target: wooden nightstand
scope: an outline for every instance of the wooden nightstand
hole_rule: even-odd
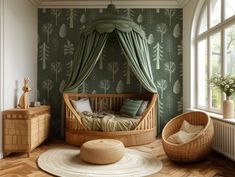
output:
[[[43,142],[47,138],[49,134],[50,120],[50,106],[41,106],[39,107],[31,107],[28,109],[15,109],[7,110],[3,112],[3,148],[4,154],[11,152],[26,152],[29,157],[31,151]]]

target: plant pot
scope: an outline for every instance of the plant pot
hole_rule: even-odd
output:
[[[229,97],[226,97],[226,100],[223,101],[223,118],[234,118],[234,104],[233,100]]]

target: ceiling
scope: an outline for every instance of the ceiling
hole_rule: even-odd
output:
[[[40,8],[64,8],[68,7],[91,8],[102,8],[107,6],[111,1],[111,0],[31,0],[32,3],[36,6]],[[168,8],[181,8],[185,6],[189,0],[112,0],[113,3],[114,4],[119,8]]]

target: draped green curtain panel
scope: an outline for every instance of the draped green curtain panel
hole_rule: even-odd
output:
[[[126,32],[124,32],[117,30],[118,38],[120,44],[124,51],[124,53],[128,62],[128,64],[131,68],[133,72],[136,76],[139,81],[144,87],[147,90],[153,93],[157,93],[157,89],[154,82],[151,68],[150,63],[149,51],[148,48],[147,41],[144,39],[134,31]]]
[[[88,35],[82,35],[79,42],[78,49],[75,56],[74,61],[73,69],[67,84],[64,91],[71,91],[75,89],[81,85],[87,78],[93,69],[99,58],[100,54],[101,54],[106,43],[108,37],[108,33],[104,33],[100,34],[99,32],[95,31],[94,31]]]
[[[143,30],[136,24],[130,19],[115,15],[111,15],[104,18],[97,20],[92,23],[85,29],[81,35],[79,44],[77,50],[77,54],[75,55],[73,69],[67,84],[66,85],[64,91],[68,92],[72,92],[84,82],[89,75],[93,69],[99,58],[107,41],[109,33],[114,32],[117,34],[118,41],[121,46],[123,50],[129,65],[139,81],[144,87],[147,90],[154,93],[157,93],[157,88],[154,81],[150,64],[150,59],[148,46],[146,38]],[[62,115],[62,134],[64,131],[64,115]]]

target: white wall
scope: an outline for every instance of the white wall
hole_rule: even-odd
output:
[[[194,108],[195,104],[195,75],[195,51],[194,53],[195,48],[194,44],[195,32],[202,5],[203,4],[205,0],[191,0],[184,6],[183,11],[183,107],[185,112],[187,108]]]
[[[30,101],[36,100],[37,88],[37,8],[28,0],[1,0],[3,7],[3,23],[1,23],[3,31],[3,43],[1,47],[3,53],[2,57],[3,71],[1,71],[2,75],[3,82],[2,95],[1,99],[2,99],[1,111],[15,107],[22,93],[23,79],[25,77],[30,77],[30,84],[32,91],[30,94]],[[2,151],[2,134],[0,137],[0,154]],[[2,120],[0,120],[0,132],[2,132]],[[15,84],[18,82],[18,85]]]

